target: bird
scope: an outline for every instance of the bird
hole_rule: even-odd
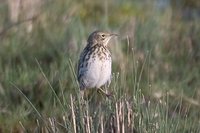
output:
[[[84,90],[89,89],[96,88],[98,92],[102,92],[104,94],[108,97],[112,95],[107,93],[100,88],[103,86],[108,85],[112,82],[111,81],[112,61],[111,54],[107,46],[110,39],[114,36],[119,36],[116,34],[111,33],[107,32],[99,31],[93,31],[89,36],[87,40],[87,44],[81,53],[79,59],[78,64],[77,77],[81,93],[82,97],[84,94]]]

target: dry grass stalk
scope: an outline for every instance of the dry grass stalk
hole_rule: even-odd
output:
[[[73,101],[72,95],[70,95],[71,105],[72,117],[74,130],[74,133],[76,133],[76,123],[74,110]]]

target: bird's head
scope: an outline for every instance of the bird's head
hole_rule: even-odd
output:
[[[88,38],[88,44],[91,45],[101,44],[102,45],[107,46],[108,43],[110,39],[114,36],[119,36],[116,34],[108,33],[108,32],[94,31],[96,32],[91,33]]]

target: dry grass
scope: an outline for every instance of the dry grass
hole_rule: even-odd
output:
[[[92,132],[183,132],[200,132],[199,109],[200,84],[199,79],[200,75],[199,50],[199,41],[200,29],[198,16],[187,20],[175,16],[180,16],[180,9],[177,15],[174,6],[168,6],[164,9],[157,8],[154,2],[124,1],[114,1],[92,2],[87,0],[80,2],[75,1],[61,0],[60,2],[48,1],[44,1],[38,8],[38,12],[31,19],[22,13],[17,20],[11,21],[7,7],[7,1],[1,3],[0,8],[1,13],[0,26],[0,37],[1,41],[0,50],[0,132]],[[109,91],[113,92],[114,96],[112,100],[107,99],[93,92],[91,96],[84,102],[79,99],[79,90],[75,76],[78,56],[85,44],[87,35],[97,29],[101,29],[114,32],[120,34],[120,37],[111,43],[110,48],[112,52],[113,64],[113,76]]]

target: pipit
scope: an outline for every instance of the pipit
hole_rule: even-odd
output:
[[[98,92],[102,92],[104,94],[108,97],[112,95],[110,94],[109,94],[102,90],[101,87],[105,85],[109,85],[111,81],[111,65],[112,63],[111,54],[108,48],[107,47],[109,41],[113,36],[117,36],[117,34],[113,34],[105,32],[97,31],[96,31],[91,34],[90,34],[88,38],[86,47],[85,47],[80,56],[78,66],[78,71],[77,76],[80,88],[81,93],[82,97],[84,94],[84,90],[94,88],[96,88]]]

